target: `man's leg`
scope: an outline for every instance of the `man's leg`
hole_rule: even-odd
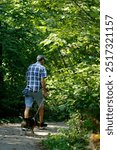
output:
[[[47,127],[47,124],[44,124],[44,98],[42,92],[42,90],[38,91],[40,92],[34,94],[34,99],[35,99],[37,103],[39,108],[38,107],[39,111],[39,123],[40,121],[39,127]]]
[[[39,111],[39,118],[40,122],[39,127],[43,127],[41,128],[46,127],[48,126],[46,125],[48,124],[44,123],[44,104],[42,104]]]
[[[30,115],[30,107],[26,107],[24,113],[24,118],[29,118],[30,117],[29,113]]]
[[[29,118],[30,116],[30,109],[32,108],[33,102],[33,98],[29,96],[27,97],[25,97],[25,105],[24,118]]]
[[[44,113],[44,105],[42,105],[39,110],[39,116],[40,124],[43,123]]]

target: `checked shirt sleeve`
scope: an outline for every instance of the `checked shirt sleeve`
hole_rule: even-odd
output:
[[[41,69],[41,79],[48,77],[47,76],[47,72],[45,67],[43,66]]]

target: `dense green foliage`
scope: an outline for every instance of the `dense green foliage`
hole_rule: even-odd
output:
[[[24,105],[22,91],[25,86],[25,72],[29,64],[35,62],[37,54],[43,54],[47,57],[46,65],[48,73],[47,84],[49,92],[49,96],[46,102],[46,113],[45,115],[46,119],[67,120],[74,122],[72,119],[83,122],[80,134],[74,130],[67,134],[64,131],[63,138],[58,136],[53,138],[54,144],[50,143],[50,145],[54,145],[57,141],[61,146],[62,142],[67,144],[64,149],[83,149],[78,147],[79,136],[84,132],[94,130],[99,132],[99,128],[95,126],[94,120],[99,121],[100,112],[99,107],[99,53],[99,0],[93,0],[45,0],[41,1],[37,0],[0,0],[0,30],[1,68],[1,77],[0,84],[1,94],[0,117],[17,117],[18,115],[23,113]],[[74,141],[70,143],[69,136],[73,136]],[[79,125],[72,124],[72,129]],[[76,118],[80,113],[80,119]],[[83,143],[88,142],[83,139]],[[60,150],[60,147],[55,148]],[[56,150],[51,147],[50,149]],[[75,131],[76,135],[73,135]]]

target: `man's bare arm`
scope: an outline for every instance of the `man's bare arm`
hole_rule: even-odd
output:
[[[41,83],[43,95],[46,97],[48,96],[47,90],[46,87],[46,82],[44,77],[42,80],[41,78]]]

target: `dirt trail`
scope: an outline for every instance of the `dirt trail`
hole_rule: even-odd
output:
[[[36,128],[34,130],[35,134],[33,137],[30,131],[28,131],[26,135],[21,135],[21,131],[20,124],[6,124],[0,125],[0,150],[43,150],[43,146],[41,144],[41,140],[45,138],[47,138],[48,133],[55,134],[57,134],[57,130],[60,128],[66,128],[65,124],[63,122],[60,122],[56,123],[48,123],[48,127],[44,130],[40,130]]]

